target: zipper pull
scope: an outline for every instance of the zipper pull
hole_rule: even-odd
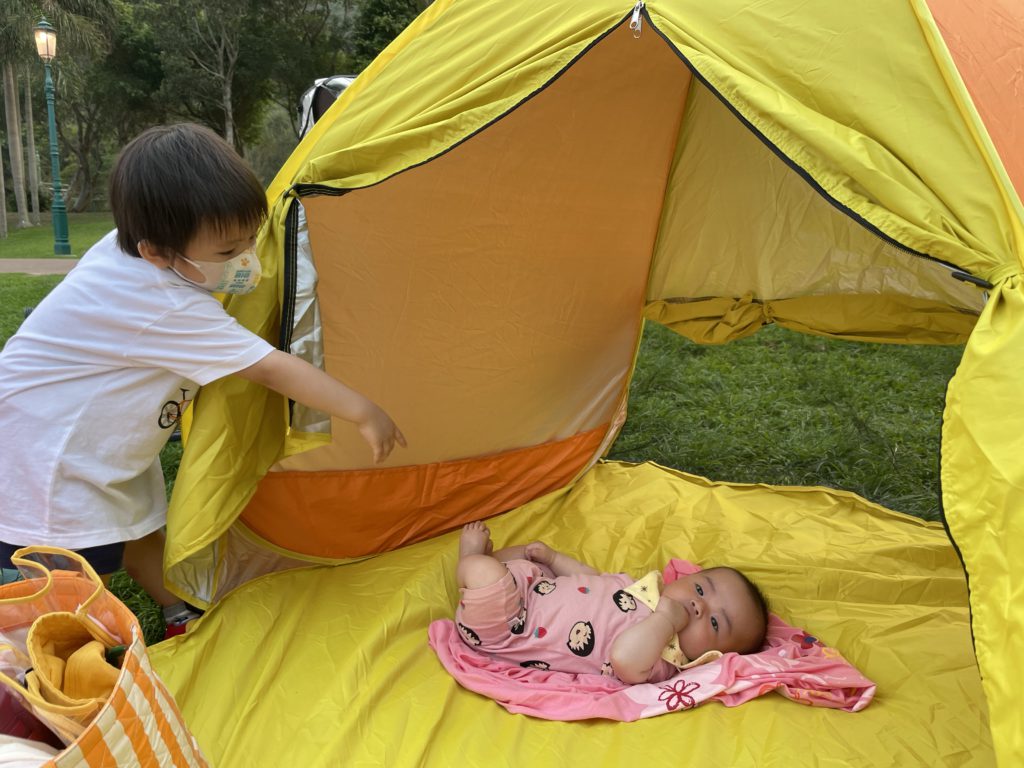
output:
[[[633,9],[632,16],[628,27],[632,30],[634,38],[639,39],[641,34],[642,18],[641,14],[645,6],[644,0],[638,0]]]

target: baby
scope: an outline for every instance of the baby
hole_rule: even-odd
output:
[[[489,529],[480,521],[463,527],[456,576],[461,595],[455,618],[462,639],[476,650],[502,660],[539,669],[613,676],[626,683],[659,682],[674,676],[680,669],[710,661],[728,652],[749,653],[760,651],[765,638],[768,612],[765,599],[758,588],[740,572],[726,567],[710,568],[663,585],[657,570],[637,581],[625,574],[604,574],[540,542],[493,551]]]

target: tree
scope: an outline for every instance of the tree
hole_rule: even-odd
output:
[[[298,139],[300,130],[298,106],[302,96],[318,78],[341,74],[353,74],[357,71],[351,53],[351,32],[356,13],[354,0],[304,0],[300,2],[281,0],[281,10],[277,15],[280,21],[272,27],[263,27],[267,40],[262,49],[275,51],[274,65],[271,71],[271,99],[287,113],[293,138]]]
[[[28,183],[30,202],[30,220],[33,225],[38,225],[40,221],[38,157],[36,150],[34,114],[32,96],[32,83],[31,70],[26,69],[24,79],[24,86],[23,111],[26,142],[26,151],[29,159],[28,166]]]
[[[107,43],[104,49],[78,52],[65,60],[59,84],[62,118],[58,123],[61,147],[72,155],[74,160],[68,186],[69,211],[78,212],[91,208],[104,173],[115,150],[148,125],[166,121],[167,113],[157,96],[163,77],[159,53],[155,44],[152,29],[138,18],[136,6],[122,0],[115,0],[104,29]]]
[[[163,44],[161,58],[165,75],[163,87],[165,95],[184,106],[191,116],[209,124],[220,124],[222,134],[229,143],[236,144],[236,79],[243,50],[243,38],[258,15],[258,4],[248,0],[171,0],[164,2],[148,2],[144,4],[146,18]]]
[[[44,14],[58,31],[63,58],[73,51],[93,51],[103,46],[102,25],[109,12],[110,0],[4,0],[0,17],[0,58],[12,180],[20,226],[28,225],[25,189],[25,159],[22,140],[22,123],[19,106],[17,73],[20,65],[39,67],[39,62],[33,43],[33,27]],[[38,178],[35,152],[29,154],[29,178]]]
[[[353,32],[353,43],[354,63],[358,71],[362,70],[414,20],[429,4],[429,0],[363,0]]]
[[[18,105],[18,91],[15,74],[15,66],[13,61],[6,61],[3,65],[3,87],[8,143],[13,189],[15,196],[18,228],[30,226],[26,199],[24,153],[22,145],[20,111]]]
[[[0,239],[6,239],[8,235],[8,222],[7,213],[6,190],[5,177],[3,159],[3,153],[0,151]]]

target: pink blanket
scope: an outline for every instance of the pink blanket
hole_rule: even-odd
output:
[[[693,707],[713,699],[732,707],[773,690],[799,703],[856,712],[867,706],[874,696],[875,685],[863,676],[836,651],[771,614],[765,648],[760,653],[743,655],[731,653],[714,662],[682,671],[662,683],[627,685],[613,678],[530,669],[492,660],[463,644],[452,620],[433,621],[428,630],[429,641],[445,669],[464,687],[493,699],[511,712],[562,721],[596,718],[629,721]],[[701,570],[695,565],[674,558],[664,570],[666,584],[681,575]]]

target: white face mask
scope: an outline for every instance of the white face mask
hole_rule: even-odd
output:
[[[213,293],[244,294],[253,290],[261,279],[261,266],[254,247],[250,247],[228,260],[221,262],[194,261],[183,256],[179,256],[203,275],[204,279],[200,281],[191,280],[175,270],[178,275],[189,282]]]

